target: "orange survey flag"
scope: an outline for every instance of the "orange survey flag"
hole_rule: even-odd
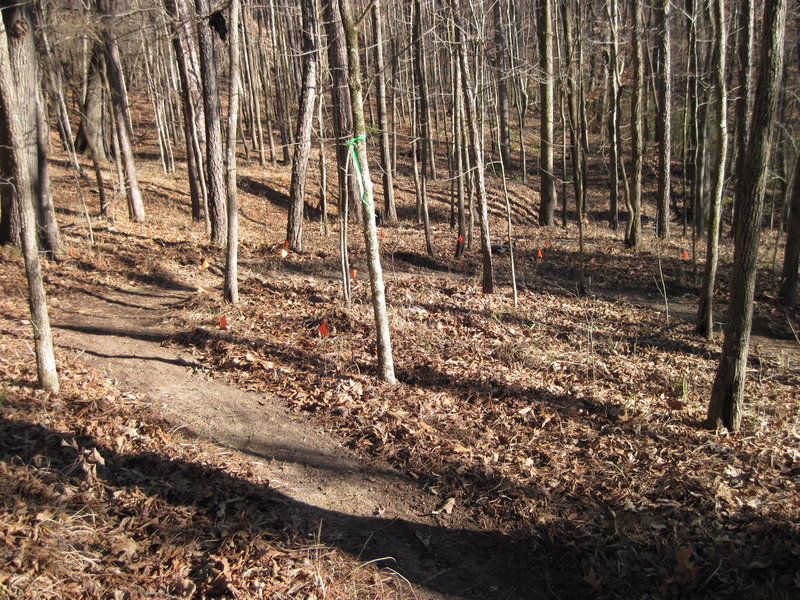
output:
[[[219,329],[228,329],[229,327],[228,321],[226,315],[223,315],[220,320],[219,323]]]
[[[329,331],[326,319],[322,319],[322,321],[320,324],[318,329],[321,336],[323,337],[327,337],[329,333]]]

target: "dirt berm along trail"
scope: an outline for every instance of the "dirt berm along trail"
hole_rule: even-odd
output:
[[[301,530],[320,532],[323,543],[341,548],[364,561],[373,560],[398,572],[410,582],[418,598],[528,598],[547,593],[547,584],[524,567],[530,547],[502,533],[479,528],[453,514],[433,514],[439,499],[389,466],[351,452],[343,446],[343,440],[303,416],[291,413],[278,398],[243,390],[213,377],[188,352],[161,344],[178,333],[169,324],[174,309],[197,290],[188,285],[165,282],[131,287],[107,287],[101,296],[89,291],[57,305],[52,314],[58,346],[77,355],[115,379],[125,391],[136,393],[176,428],[216,441],[230,451],[244,453],[267,478],[278,499],[285,505]]]

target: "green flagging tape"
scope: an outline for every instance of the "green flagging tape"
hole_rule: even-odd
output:
[[[370,207],[367,201],[363,169],[355,145],[359,141],[366,140],[366,134],[354,138],[346,143],[350,148],[353,159],[356,166],[357,178],[361,194],[362,203],[367,207]]]

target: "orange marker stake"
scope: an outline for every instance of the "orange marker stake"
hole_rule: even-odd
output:
[[[457,240],[458,243],[464,243],[464,239],[462,235],[460,234],[459,233]]]
[[[350,272],[351,279],[352,278],[356,278],[357,272],[358,271],[354,268],[352,268]]]
[[[544,243],[545,247],[549,248],[550,246],[550,242],[551,241],[547,240],[546,239]]]
[[[681,256],[682,259],[686,260],[690,258],[690,257],[689,253],[685,250],[683,250]]]
[[[205,259],[203,259],[200,265],[200,269],[203,270],[208,269],[209,265],[208,261]]]
[[[326,319],[323,319],[319,326],[318,330],[321,336],[322,337],[326,337],[329,335],[329,331]]]
[[[219,329],[221,329],[225,330],[229,328],[228,320],[226,315],[223,315],[220,320],[219,325]]]
[[[284,244],[284,248],[287,249],[289,249],[290,245],[290,242],[287,240],[285,240]]]
[[[74,257],[74,253],[72,248],[69,248],[68,252],[68,256],[69,258],[73,258]]]
[[[543,253],[541,249],[539,249],[537,253],[537,258],[542,259],[543,259]]]

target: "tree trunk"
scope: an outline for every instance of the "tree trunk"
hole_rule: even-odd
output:
[[[303,71],[299,113],[295,138],[297,142],[294,149],[290,190],[290,204],[288,213],[287,236],[290,246],[297,252],[303,252],[303,224],[305,201],[305,184],[311,146],[317,81],[317,54],[318,50],[316,5],[314,0],[301,0],[303,39]]]
[[[553,30],[552,0],[541,0],[539,7],[539,37],[541,76],[541,129],[540,133],[541,141],[540,168],[541,183],[539,217],[539,221],[542,226],[548,226],[553,225],[556,200],[554,173],[554,97]]]
[[[497,83],[497,95],[500,155],[505,170],[512,169],[509,117],[509,103],[508,80],[510,75],[508,71],[507,48],[505,30],[502,16],[505,5],[504,1],[498,0],[494,3],[495,37],[495,60]]]
[[[28,149],[29,126],[24,115],[24,103],[19,101],[9,48],[4,19],[0,19],[0,142],[6,149],[11,161],[9,165],[16,197],[14,202],[20,224],[22,248],[28,285],[31,320],[34,338],[38,380],[39,384],[44,390],[58,394],[60,389],[53,348],[52,337],[36,237],[36,225],[33,207],[35,187],[30,180],[31,171],[29,167],[30,153]],[[10,37],[33,35],[33,30],[18,26],[8,32]],[[10,3],[2,2],[4,13]]]
[[[737,175],[743,182],[737,193],[736,203],[740,214],[735,235],[735,249],[724,343],[712,390],[707,419],[709,427],[723,427],[735,432],[739,430],[741,422],[750,334],[751,330],[757,258],[776,104],[783,60],[786,0],[765,2],[762,41],[758,71],[759,75],[754,106],[754,116],[749,137],[745,170]]]
[[[625,244],[630,247],[638,248],[641,242],[641,198],[642,182],[643,138],[642,124],[643,108],[644,81],[643,46],[642,39],[643,33],[643,5],[637,0],[632,0],[631,8],[634,16],[634,22],[632,30],[633,64],[634,75],[633,92],[631,103],[631,124],[633,173],[629,183],[629,192],[627,197],[628,209],[625,238]]]
[[[145,218],[145,211],[138,181],[138,175],[131,141],[130,120],[128,98],[115,34],[111,23],[114,13],[112,6],[112,0],[96,0],[96,6],[102,22],[102,35],[105,49],[106,69],[109,85],[111,89],[112,104],[114,112],[117,137],[124,169],[128,199],[129,217],[136,222],[142,222]]]
[[[472,72],[466,56],[465,42],[461,33],[461,25],[457,20],[456,25],[456,45],[458,49],[459,55],[466,112],[466,124],[470,138],[469,146],[472,157],[472,164],[475,169],[475,184],[478,203],[483,270],[482,277],[482,292],[486,294],[494,293],[494,282],[488,212],[488,203],[485,179],[484,156],[479,126],[479,118]],[[458,13],[454,10],[454,17],[458,18]]]
[[[753,0],[739,0],[737,27],[738,92],[735,99],[736,137],[736,157],[734,169],[737,174],[744,172],[748,161],[747,150],[749,139],[753,100],[752,77],[753,48],[755,27],[754,4]],[[734,199],[733,216],[731,226],[731,234],[735,235],[739,211]],[[740,198],[738,188],[746,183],[738,177],[735,184],[735,198]]]
[[[221,126],[221,114],[213,33],[208,21],[211,11],[209,0],[195,0],[196,10],[200,19],[198,35],[200,54],[206,134],[206,154],[205,175],[207,188],[209,217],[211,229],[211,241],[222,246],[226,243],[227,231],[225,178],[223,172],[223,146]]]
[[[390,149],[388,116],[386,98],[386,87],[385,64],[383,52],[383,30],[381,11],[381,2],[376,1],[373,6],[372,18],[375,37],[375,68],[377,72],[377,84],[378,118],[381,137],[381,162],[384,196],[384,208],[386,223],[393,223],[397,222],[397,215],[394,197],[394,187]]]
[[[172,42],[178,65],[178,72],[181,85],[181,99],[183,107],[184,131],[191,202],[192,202],[192,220],[199,221],[203,219],[203,210],[206,205],[205,186],[203,180],[203,158],[202,149],[205,144],[205,129],[202,90],[197,53],[197,37],[191,22],[195,10],[187,4],[187,0],[164,0],[165,7],[171,17],[174,34]]]
[[[609,209],[609,223],[613,231],[619,228],[619,191],[620,169],[620,96],[618,46],[618,9],[617,0],[607,0],[610,42],[609,47],[608,66],[609,108],[607,125],[609,144],[609,162],[610,184]]]
[[[725,78],[726,50],[727,33],[725,19],[724,0],[713,0],[713,20],[715,28],[714,45],[713,85],[714,119],[712,132],[716,146],[715,151],[714,179],[710,205],[710,217],[708,227],[706,261],[696,323],[696,331],[710,340],[713,336],[713,301],[719,250],[719,238],[722,202],[724,190],[727,149],[727,94]]]
[[[656,230],[658,237],[662,239],[669,239],[670,208],[671,192],[671,142],[672,82],[670,20],[670,0],[659,0],[655,10],[657,18],[659,42],[659,53],[660,63],[658,71],[658,107],[657,126],[658,148],[658,185],[656,201],[657,209],[657,217]]]
[[[92,49],[86,75],[86,94],[82,101],[78,131],[76,135],[75,145],[77,152],[90,152],[90,147],[93,147],[98,160],[104,162],[108,160],[104,126],[103,76],[102,76],[104,52],[102,42],[92,43]]]
[[[360,180],[362,193],[361,206],[363,217],[363,228],[370,279],[370,286],[376,329],[378,356],[378,367],[381,379],[388,383],[396,383],[387,310],[384,283],[380,258],[375,213],[372,182],[370,176],[366,148],[366,129],[364,118],[358,38],[358,33],[351,18],[347,0],[341,0],[340,6],[341,18],[345,33],[349,71],[348,83],[351,96],[352,117],[355,137],[351,145],[356,170]]]
[[[234,305],[239,303],[238,282],[238,217],[236,149],[239,115],[240,93],[240,31],[239,27],[241,7],[240,0],[231,0],[230,4],[228,41],[229,45],[229,93],[226,156],[227,211],[226,262],[224,288],[224,299]]]
[[[793,185],[790,202],[788,223],[783,265],[778,297],[780,303],[786,306],[793,306],[797,299],[798,277],[798,269],[800,265],[800,154],[799,152],[794,172]]]

